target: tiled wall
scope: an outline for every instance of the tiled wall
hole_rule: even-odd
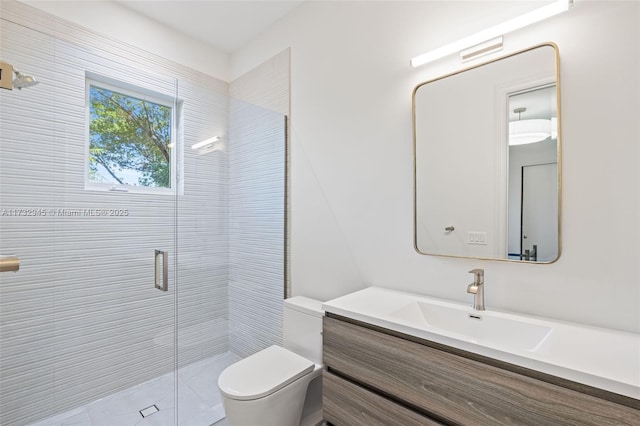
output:
[[[129,215],[113,217],[11,216],[0,216],[0,253],[18,254],[22,262],[20,272],[0,275],[0,425],[22,425],[88,402],[170,371],[176,363],[185,364],[227,350],[228,281],[227,162],[224,151],[200,155],[189,146],[213,135],[227,133],[228,84],[66,23],[15,2],[1,2],[1,59],[38,78],[41,84],[21,91],[0,91],[0,209],[125,209]],[[84,187],[85,147],[85,75],[87,71],[181,99],[184,113],[182,125],[184,194],[177,197],[166,195],[86,191]],[[154,249],[170,251],[170,289],[166,294],[154,288]],[[174,315],[178,314],[178,360],[174,349]]]
[[[230,84],[231,101],[230,105],[229,194],[230,268],[229,299],[229,349],[243,357],[274,344],[282,344],[282,303],[285,292],[285,209],[286,133],[285,120],[289,107],[289,51],[285,50]]]

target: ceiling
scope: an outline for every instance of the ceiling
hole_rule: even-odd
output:
[[[221,50],[230,53],[242,47],[263,32],[271,25],[305,0],[112,0],[131,10]]]

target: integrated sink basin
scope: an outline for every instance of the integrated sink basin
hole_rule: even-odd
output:
[[[394,318],[401,322],[418,328],[438,330],[474,343],[507,347],[525,351],[534,351],[542,344],[552,331],[552,327],[536,324],[491,311],[470,311],[468,307],[456,305],[446,305],[439,303],[420,301],[412,302],[389,314],[389,317]]]
[[[335,315],[448,346],[591,386],[640,400],[640,334],[631,333],[539,317],[496,310],[489,306],[485,311],[474,310],[471,305],[376,287],[370,287],[324,303],[323,307],[327,315]]]

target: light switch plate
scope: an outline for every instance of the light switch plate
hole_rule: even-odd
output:
[[[487,245],[487,234],[486,232],[476,231],[469,231],[468,234],[468,241],[467,239],[468,244],[475,245]]]

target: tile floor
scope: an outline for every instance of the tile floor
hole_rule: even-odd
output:
[[[174,373],[171,373],[160,377],[90,403],[84,406],[38,422],[30,426],[174,426],[175,412]],[[187,366],[178,371],[178,426],[226,426],[220,393],[217,387],[217,378],[224,368],[241,358],[229,352]],[[154,404],[160,410],[143,419],[139,411]]]

